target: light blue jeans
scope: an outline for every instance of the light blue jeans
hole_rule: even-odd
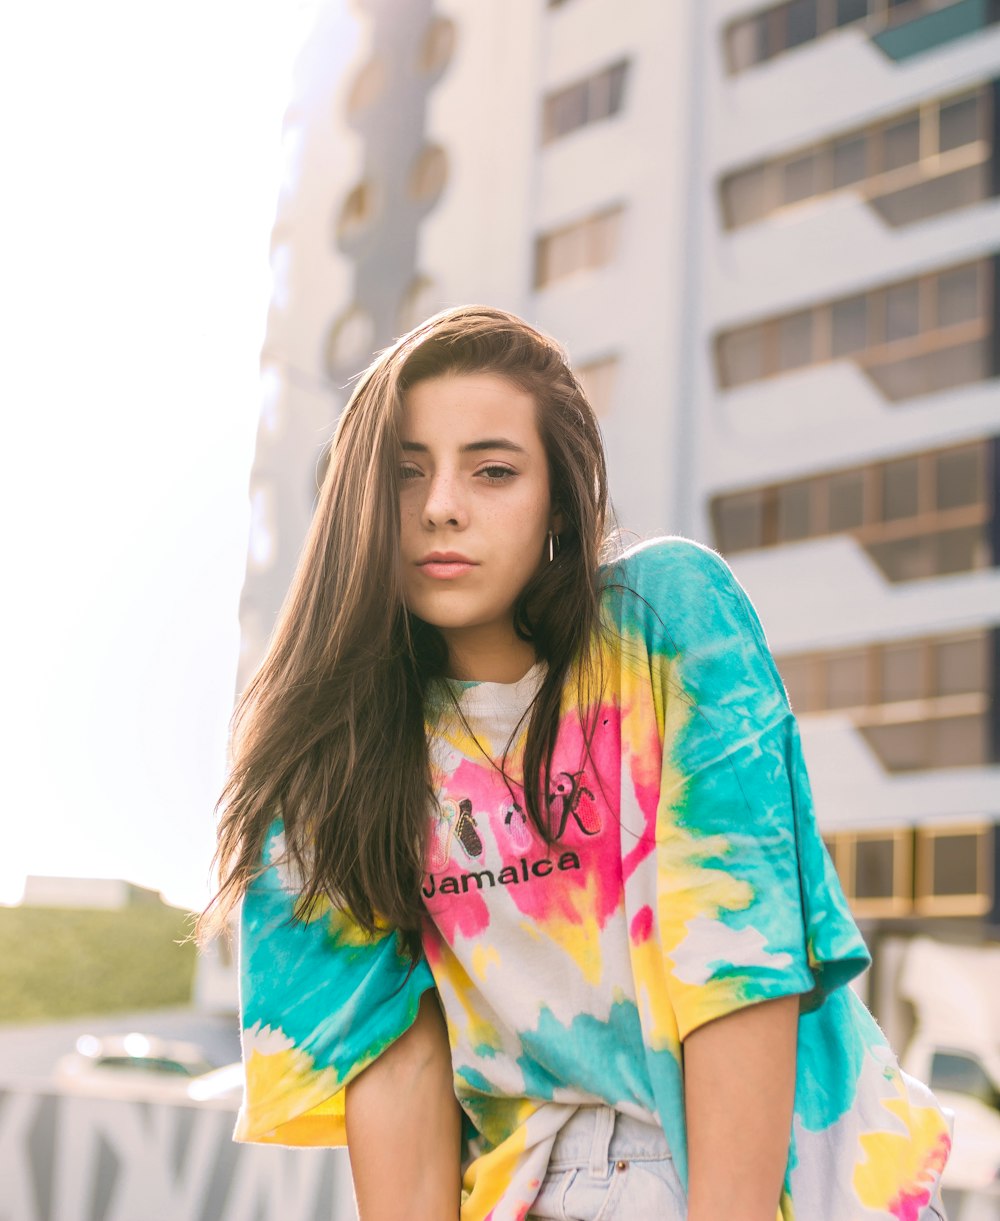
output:
[[[687,1202],[663,1130],[603,1106],[582,1106],[556,1136],[545,1179],[526,1221],[650,1221],[687,1221]],[[947,1221],[939,1194],[921,1211],[919,1221]]]
[[[663,1131],[605,1106],[582,1106],[557,1135],[541,1189],[527,1220],[554,1218],[560,1221],[608,1221],[614,1217],[636,1221],[650,1217],[660,1221],[685,1221],[687,1214],[686,1199]]]

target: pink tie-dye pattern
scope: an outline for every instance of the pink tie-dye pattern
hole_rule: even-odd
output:
[[[887,1207],[890,1214],[899,1221],[921,1221],[924,1210],[931,1201],[931,1192],[929,1187],[919,1187],[910,1191],[902,1190]],[[946,1130],[940,1134],[926,1161],[926,1169],[936,1181],[941,1175],[947,1162],[952,1143],[950,1135]]]
[[[523,857],[559,856],[568,851],[576,854],[581,868],[560,872],[560,886],[511,885],[506,891],[519,911],[541,925],[561,919],[577,924],[593,916],[601,929],[622,905],[622,861],[618,811],[613,804],[620,792],[619,773],[621,759],[618,710],[610,705],[601,709],[587,756],[582,725],[574,712],[564,715],[552,771],[553,777],[584,774],[579,783],[593,793],[584,826],[602,826],[598,834],[589,834],[570,816],[559,844],[549,848],[531,824],[521,821],[512,829],[506,815],[515,803],[523,810],[525,805],[521,786],[505,780],[492,763],[464,758],[451,776],[436,775],[434,779],[440,801],[470,800],[476,821],[488,820],[493,840],[500,852],[500,863],[493,862],[493,870],[509,867],[520,870]],[[448,902],[440,893],[441,880],[486,868],[484,862],[466,853],[456,835],[452,835],[450,860],[436,869],[437,893],[433,900],[434,920],[451,945],[459,934],[470,939],[483,931],[489,924],[488,906],[475,886],[462,893],[460,902]],[[519,761],[515,755],[508,766],[509,775]]]
[[[630,927],[631,940],[637,945],[646,941],[651,934],[653,926],[653,913],[650,905],[643,905],[633,918]]]

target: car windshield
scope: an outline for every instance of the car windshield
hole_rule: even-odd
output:
[[[975,1058],[965,1054],[938,1052],[933,1055],[929,1087],[968,1095],[995,1109],[1000,1109],[1000,1095],[980,1062]]]
[[[109,1056],[101,1058],[95,1062],[101,1068],[151,1071],[160,1073],[193,1077],[205,1071],[205,1066],[187,1065],[171,1059],[148,1057]]]

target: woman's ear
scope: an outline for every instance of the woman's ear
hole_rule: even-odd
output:
[[[550,522],[550,528],[555,535],[560,535],[565,529],[566,524],[564,515],[558,507],[553,506]]]

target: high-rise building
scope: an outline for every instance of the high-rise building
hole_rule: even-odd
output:
[[[673,0],[358,0],[323,8],[302,54],[286,123],[287,171],[273,235],[275,287],[264,357],[265,400],[252,483],[253,525],[242,613],[245,681],[259,658],[290,578],[313,506],[324,447],[356,374],[379,348],[441,306],[478,301],[512,309],[561,339],[591,392],[605,431],[620,524],[639,535],[685,533],[721,550],[758,606],[802,730],[821,826],[857,915],[871,932],[924,930],[972,942],[1000,927],[997,818],[1000,811],[1000,522],[997,470],[1000,453],[1000,4],[995,0]]]
[[[1000,722],[997,705],[1000,609],[997,459],[1000,454],[1000,202],[1000,4],[935,0],[812,0],[763,6],[712,4],[706,94],[700,273],[705,299],[700,316],[696,425],[698,458],[691,491],[695,530],[727,555],[759,607],[803,733],[822,827],[855,912],[874,934],[921,929],[973,941],[1000,925],[996,823],[1000,809]]]

